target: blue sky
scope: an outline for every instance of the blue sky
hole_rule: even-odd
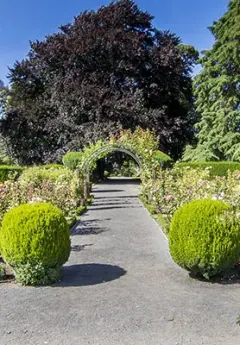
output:
[[[20,60],[24,58],[29,49],[29,40],[42,39],[46,35],[55,32],[60,25],[71,22],[74,16],[87,9],[96,9],[102,5],[106,5],[110,1],[101,0],[20,0],[0,0],[0,79],[7,83],[8,66],[12,66],[15,60]],[[227,8],[229,0],[136,0],[137,4],[143,9],[155,16],[154,25],[161,29],[168,29],[180,36],[184,44],[192,44],[200,51],[211,47],[213,40],[212,36],[207,28],[215,20],[222,16]]]

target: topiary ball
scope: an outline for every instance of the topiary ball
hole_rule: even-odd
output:
[[[174,215],[170,226],[169,241],[170,252],[174,261],[180,266],[197,274],[200,274],[208,279],[211,277],[231,268],[240,261],[240,225],[239,218],[232,214],[230,206],[221,201],[216,201],[209,199],[196,200],[186,204],[178,210]]]
[[[58,267],[62,265],[68,260],[70,253],[70,238],[69,227],[62,212],[59,209],[48,203],[37,203],[33,204],[24,204],[12,209],[5,214],[2,223],[2,227],[0,231],[0,249],[2,256],[7,263],[13,267],[28,264],[35,265],[39,264],[49,268]]]

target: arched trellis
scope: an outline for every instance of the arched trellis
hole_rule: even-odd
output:
[[[115,152],[121,152],[126,154],[132,157],[136,162],[139,166],[141,170],[143,166],[143,161],[141,157],[130,147],[126,145],[116,144],[106,144],[95,150],[83,163],[82,168],[81,166],[84,176],[84,197],[85,201],[88,198],[90,190],[90,172],[93,165],[103,154],[106,156],[110,153]]]

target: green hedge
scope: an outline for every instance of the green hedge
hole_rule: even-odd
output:
[[[186,204],[176,211],[171,222],[169,237],[169,242],[170,252],[174,261],[180,266],[196,274],[200,274],[206,278],[213,276],[233,268],[234,265],[239,263],[240,253],[240,223],[239,218],[231,214],[231,207],[220,200],[203,199],[201,200],[195,200]]]
[[[222,161],[224,162],[185,162],[177,163],[176,166],[181,167],[201,168],[202,169],[211,168],[211,175],[214,176],[226,176],[229,169],[231,171],[235,171],[239,170],[240,172],[240,163],[236,162]]]
[[[74,170],[78,167],[82,160],[83,154],[83,152],[70,152],[64,155],[62,160],[65,167],[70,168],[68,169]]]
[[[0,182],[4,182],[9,179],[14,180],[19,177],[24,169],[24,167],[16,166],[14,166],[0,165]]]

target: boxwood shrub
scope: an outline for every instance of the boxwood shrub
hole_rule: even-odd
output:
[[[219,200],[205,199],[197,200],[187,203],[175,212],[170,226],[169,241],[170,250],[173,260],[180,266],[197,274],[200,274],[206,278],[213,276],[232,268],[236,264],[240,262],[240,222],[239,217],[234,216],[231,212],[230,206]]]
[[[12,166],[4,165],[0,165],[0,183],[9,180],[14,180],[18,178],[20,176],[24,169],[24,167],[18,166]]]
[[[228,171],[228,170],[233,171],[239,170],[240,172],[240,163],[236,162],[224,161],[222,162],[183,162],[177,163],[177,166],[180,167],[203,168],[201,169],[211,168],[211,176],[226,176]]]
[[[64,166],[72,170],[75,170],[80,164],[82,160],[83,154],[83,152],[69,152],[63,156],[63,162]]]
[[[68,259],[70,252],[70,238],[69,227],[62,212],[59,209],[48,203],[36,203],[34,204],[24,204],[12,209],[5,214],[0,232],[0,250],[3,258],[14,270],[18,281],[23,284],[45,284],[57,279],[59,275],[60,268]]]

